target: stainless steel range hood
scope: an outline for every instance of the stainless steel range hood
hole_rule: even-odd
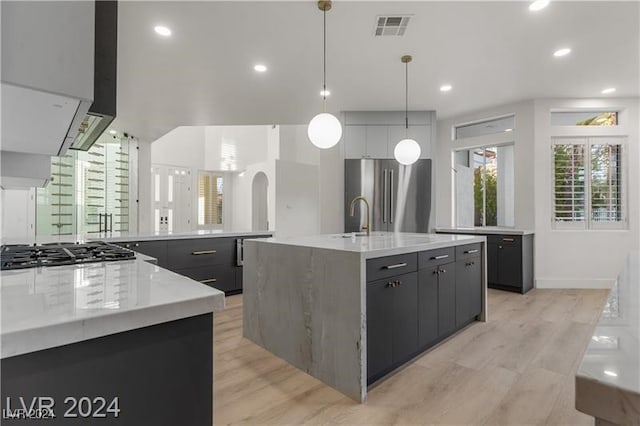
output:
[[[95,1],[95,33],[94,86],[94,100],[87,114],[77,130],[77,134],[69,149],[87,151],[103,133],[116,116],[116,97],[117,87],[116,83],[117,69],[117,27],[118,15],[117,0]]]

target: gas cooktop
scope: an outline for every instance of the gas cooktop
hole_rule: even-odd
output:
[[[93,262],[126,260],[136,258],[133,251],[103,242],[91,242],[82,244],[72,243],[55,243],[39,245],[4,245],[0,247],[0,270],[20,269],[43,266],[52,266],[78,264]]]

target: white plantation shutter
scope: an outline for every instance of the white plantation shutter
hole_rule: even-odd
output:
[[[594,222],[620,222],[622,219],[622,207],[621,192],[622,182],[621,171],[622,167],[621,163],[622,145],[618,144],[605,143],[591,144],[591,201],[591,220]]]
[[[611,228],[621,228],[625,227],[623,150],[624,138],[554,138],[553,143],[553,197],[554,201],[553,220],[555,227],[559,229],[574,228],[590,229]]]
[[[199,172],[198,179],[198,225],[201,227],[208,227],[222,224],[223,181],[223,176],[210,172]]]
[[[554,222],[584,223],[585,219],[585,202],[586,196],[585,177],[584,144],[574,143],[567,143],[564,141],[557,141],[554,145]]]

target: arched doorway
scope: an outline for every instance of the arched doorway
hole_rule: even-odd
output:
[[[259,172],[253,177],[252,188],[252,231],[264,231],[268,230],[268,179],[264,172]]]

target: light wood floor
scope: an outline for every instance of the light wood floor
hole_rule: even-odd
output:
[[[305,424],[344,424],[349,425],[396,424],[444,424],[515,425],[536,424],[559,425],[593,425],[593,419],[574,409],[574,375],[606,299],[606,290],[535,290],[523,295],[493,290],[489,291],[489,322],[473,324],[370,390],[367,404],[358,404],[242,337],[242,295],[227,297],[227,309],[215,315],[215,388],[214,399],[216,424],[296,425]]]

